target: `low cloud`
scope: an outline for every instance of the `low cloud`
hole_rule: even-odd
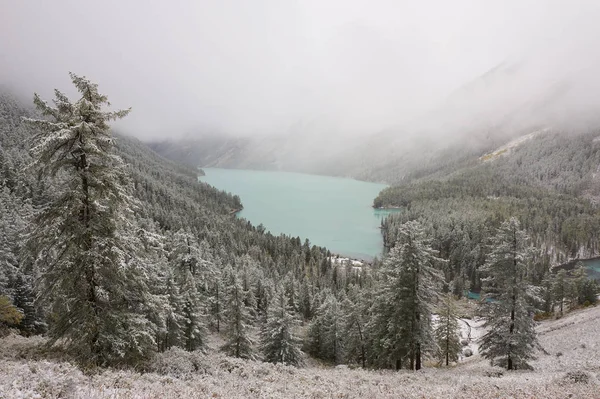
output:
[[[143,2],[3,1],[0,23],[0,82],[30,96],[35,90],[49,99],[53,88],[69,89],[68,71],[86,75],[97,82],[116,107],[133,107],[133,112],[118,128],[141,138],[166,138],[210,132],[246,135],[315,132],[322,134],[341,135],[370,134],[390,128],[402,132],[426,129],[442,132],[461,131],[474,122],[487,126],[505,123],[512,116],[525,124],[551,120],[552,124],[588,120],[598,112],[600,81],[598,74],[600,35],[600,4],[595,1],[510,0],[501,2],[484,2],[475,0],[406,2],[392,1],[202,1]]]

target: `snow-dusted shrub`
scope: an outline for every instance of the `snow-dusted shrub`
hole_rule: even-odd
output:
[[[462,353],[466,357],[471,357],[473,355],[473,351],[469,348],[465,348]]]
[[[189,352],[177,347],[173,347],[166,351],[156,355],[150,365],[150,370],[159,374],[180,377],[197,372],[206,372],[206,367],[203,359],[204,355],[198,351]]]
[[[495,367],[488,370],[484,371],[484,375],[487,377],[492,377],[497,378],[502,377],[504,373],[504,369],[503,369]]]
[[[590,380],[590,376],[588,373],[578,370],[577,371],[573,371],[567,372],[565,376],[563,378],[563,383],[575,383],[588,384]]]
[[[230,357],[220,357],[217,367],[219,370],[226,371],[230,373],[234,372],[236,370],[243,369],[247,363],[238,358]]]

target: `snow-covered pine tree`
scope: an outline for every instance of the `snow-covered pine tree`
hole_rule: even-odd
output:
[[[130,195],[130,185],[123,162],[114,152],[115,144],[107,122],[125,117],[130,110],[104,111],[104,106],[109,105],[107,97],[99,93],[97,85],[85,78],[71,73],[71,79],[81,96],[74,104],[61,91],[55,90],[54,107],[48,104],[35,94],[33,102],[46,119],[24,119],[35,132],[31,153],[34,160],[32,167],[40,177],[51,179],[56,189],[56,195],[34,219],[34,228],[28,239],[35,251],[31,257],[41,276],[37,284],[37,291],[48,305],[52,321],[49,327],[49,345],[59,341],[75,354],[80,362],[93,365],[122,363],[146,357],[154,346],[154,327],[145,316],[147,303],[146,297],[147,289],[143,276],[142,263],[136,255],[138,246],[130,215],[135,202]]]
[[[178,308],[182,324],[182,336],[184,343],[184,349],[190,351],[204,348],[207,333],[205,323],[205,310],[208,304],[207,295],[209,281],[214,278],[215,272],[213,264],[209,261],[204,259],[199,244],[194,236],[190,232],[180,231],[173,236],[173,248],[171,256],[174,276],[178,291],[180,304]]]
[[[46,328],[46,324],[44,320],[43,314],[40,310],[40,307],[35,305],[35,294],[30,276],[20,273],[15,280],[14,299],[14,304],[22,313],[24,317],[19,324],[18,327],[22,334],[27,336],[44,332]]]
[[[534,289],[528,281],[528,275],[532,253],[532,249],[529,245],[526,233],[520,229],[519,221],[514,217],[502,223],[491,241],[491,250],[486,261],[481,270],[485,277],[482,281],[483,285],[483,309],[487,315],[485,326],[488,332],[482,337],[480,349],[483,356],[490,360],[492,364],[505,367],[509,370],[528,368],[527,361],[533,358],[533,353],[537,340],[534,325],[532,304],[534,299]]]
[[[302,316],[304,320],[309,320],[312,316],[313,306],[312,301],[313,293],[311,292],[311,288],[310,284],[307,280],[309,279],[305,277],[302,281],[301,286],[299,293],[299,312]]]
[[[159,345],[159,350],[163,351],[175,346],[181,347],[185,347],[183,334],[185,323],[185,319],[183,315],[183,301],[179,291],[179,287],[175,282],[173,277],[171,274],[167,277],[166,288],[166,305],[163,310],[164,312],[164,331],[161,335],[161,341]]]
[[[256,310],[257,317],[262,320],[266,319],[268,312],[269,306],[274,294],[273,281],[269,278],[265,277],[263,273],[259,271],[260,275],[257,277],[255,288]]]
[[[400,369],[402,359],[407,357],[410,369],[419,370],[422,366],[422,357],[429,353],[434,353],[436,348],[431,319],[432,307],[437,300],[442,276],[434,264],[442,262],[436,255],[426,238],[422,227],[418,221],[409,221],[401,226],[398,231],[398,240],[384,261],[382,270],[383,276],[374,309],[375,334],[382,334],[373,338],[382,343],[376,350],[382,352],[377,356]]]
[[[187,278],[182,284],[180,294],[182,304],[183,328],[183,335],[186,351],[192,351],[205,348],[207,332],[204,321],[205,316],[204,311],[204,307],[199,291],[191,278]]]
[[[560,316],[564,315],[563,314],[565,300],[569,295],[570,287],[570,283],[568,280],[567,273],[564,269],[560,269],[554,276],[552,282],[552,290],[555,301],[557,301],[559,305]]]
[[[302,364],[302,355],[299,348],[301,343],[299,338],[295,334],[294,330],[298,322],[283,290],[279,290],[275,295],[268,311],[268,317],[261,330],[261,349],[265,361],[273,363],[282,363],[290,365],[298,366]]]
[[[231,271],[230,267],[223,269],[219,268],[219,262],[215,267],[216,275],[212,282],[209,283],[208,298],[209,321],[211,328],[217,332],[221,332],[226,304],[226,292],[225,287],[228,280],[228,276],[227,273]],[[218,263],[220,258],[215,258]]]
[[[146,298],[149,311],[147,316],[154,326],[156,347],[158,351],[162,352],[168,348],[167,319],[167,315],[172,309],[169,300],[167,285],[170,271],[167,258],[167,252],[165,248],[165,238],[162,234],[156,233],[159,229],[152,220],[142,219],[138,219],[138,226],[136,234],[141,245],[139,249],[143,252],[145,266],[144,271],[147,277],[147,284],[148,290]]]
[[[12,296],[14,293],[14,281],[19,274],[18,245],[20,237],[20,233],[23,227],[23,222],[18,214],[19,200],[13,196],[7,186],[3,186],[0,181],[0,244],[0,283],[0,295]]]
[[[366,316],[365,307],[361,291],[357,285],[350,285],[347,297],[342,301],[343,319],[344,353],[344,358],[346,362],[358,363],[364,368],[366,365],[367,357],[366,348],[367,342],[366,337],[365,320]]]
[[[553,312],[555,300],[554,296],[553,287],[553,281],[550,276],[546,276],[542,281],[540,287],[540,298],[541,300],[540,307],[542,311],[549,314]]]
[[[230,356],[241,358],[251,359],[254,357],[253,350],[253,341],[250,336],[250,314],[244,303],[244,293],[240,279],[235,272],[230,269],[226,274],[228,277],[224,314],[226,322],[226,336],[227,340],[221,349]]]
[[[459,336],[459,328],[456,313],[456,307],[451,294],[449,293],[444,298],[438,309],[438,322],[434,332],[437,343],[439,348],[438,355],[440,362],[448,366],[450,362],[454,362],[458,360],[458,353],[460,352],[461,348]]]
[[[343,320],[340,305],[335,295],[331,293],[327,293],[323,302],[318,308],[315,316],[309,326],[305,344],[306,350],[317,357],[338,364],[343,361]]]
[[[572,273],[571,298],[571,304],[573,305],[577,304],[582,306],[585,301],[583,292],[589,279],[588,278],[586,269],[583,263],[580,261],[576,264]]]

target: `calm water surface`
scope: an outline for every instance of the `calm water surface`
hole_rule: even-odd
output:
[[[263,224],[265,228],[275,234],[283,233],[309,239],[312,244],[325,246],[334,253],[366,259],[381,255],[382,251],[382,239],[379,227],[382,219],[394,210],[376,210],[372,208],[372,201],[386,185],[341,178],[282,172],[204,168],[205,175],[200,179],[222,190],[239,195],[245,208],[237,215],[250,221],[255,225]]]
[[[587,269],[588,275],[591,278],[593,278],[597,280],[600,280],[600,258],[596,258],[592,259],[584,260],[582,262]]]

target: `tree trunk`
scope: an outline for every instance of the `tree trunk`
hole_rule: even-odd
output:
[[[95,268],[93,263],[85,265],[86,269],[86,282],[88,287],[87,297],[87,301],[93,312],[94,320],[92,328],[92,333],[90,339],[90,351],[94,357],[93,362],[98,366],[101,351],[98,345],[99,335],[97,320],[99,313],[97,301],[97,284],[95,278]],[[81,221],[85,229],[82,252],[87,252],[91,250],[92,246],[92,237],[89,229],[91,221],[89,184],[86,171],[88,167],[87,159],[85,152],[79,156],[78,168],[81,172],[81,178],[83,195],[82,206],[80,213],[81,217]]]
[[[421,368],[421,350],[420,343],[417,344],[416,359],[415,370],[420,370]]]
[[[449,354],[450,346],[449,348],[450,332],[450,325],[449,327],[450,319],[450,310],[448,307],[448,312],[447,317],[448,317],[447,321],[446,330],[446,349],[445,347],[446,366],[449,366]]]
[[[217,282],[216,287],[216,313],[217,324],[216,329],[219,334],[220,331],[220,307],[219,290],[219,286]]]
[[[357,326],[359,334],[360,343],[361,345],[361,354],[362,368],[365,368],[366,360],[365,351],[365,347],[361,329],[360,322],[357,322]]]
[[[512,335],[514,331],[515,323],[515,319],[516,297],[515,289],[517,282],[517,258],[516,253],[517,247],[516,234],[516,230],[513,233],[513,268],[513,290],[511,312],[510,324],[509,333]],[[509,343],[508,354],[507,370],[513,370],[513,364],[511,356],[512,349]]]

